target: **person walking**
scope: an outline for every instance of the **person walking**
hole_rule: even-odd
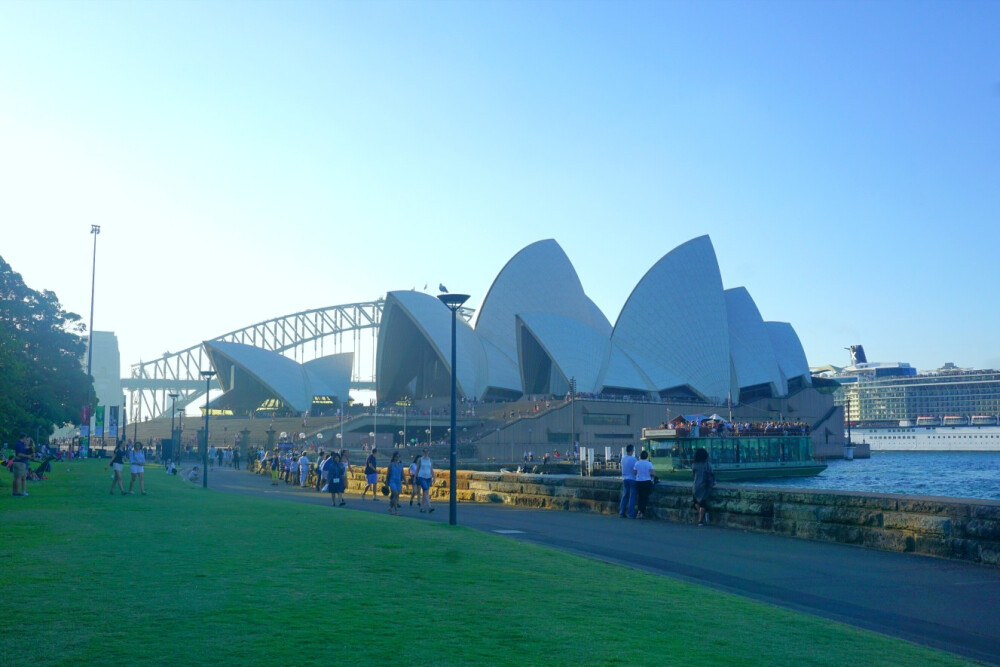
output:
[[[709,520],[708,505],[712,491],[716,483],[715,476],[710,463],[708,453],[704,448],[698,448],[695,452],[692,468],[693,480],[693,507],[698,510],[698,526],[704,526]]]
[[[390,498],[389,513],[396,515],[399,513],[399,498],[401,491],[403,473],[403,469],[400,455],[397,451],[393,453],[386,472],[386,483],[390,492]]]
[[[417,472],[417,480],[421,495],[420,502],[420,513],[431,513],[435,510],[430,504],[430,495],[429,491],[433,482],[434,475],[433,464],[426,447],[422,452]]]
[[[141,494],[146,495],[144,487],[144,472],[145,456],[142,443],[136,443],[130,455],[130,469],[131,477],[129,490],[126,494],[133,495],[132,489],[137,479],[138,481]]]
[[[414,498],[419,498],[419,486],[416,479],[417,472],[421,456],[418,454],[414,456],[412,463],[408,466],[409,482],[411,485],[410,507],[414,502]]]
[[[209,463],[209,467],[214,467],[216,450],[215,446],[210,446],[209,449],[207,458]]]
[[[639,460],[635,464],[635,484],[637,499],[637,512],[634,518],[646,518],[648,500],[653,488],[655,476],[653,472],[653,465],[648,459],[648,451],[642,450]]]
[[[240,450],[238,447],[233,449],[232,460],[233,468],[236,470],[240,470]]]
[[[271,467],[272,485],[278,485],[280,480],[282,463],[279,451],[275,448],[271,460]]]
[[[14,477],[12,487],[12,496],[18,496],[27,497],[26,484],[29,467],[34,455],[31,439],[26,436],[22,436],[14,445],[14,458],[11,469]]]
[[[634,444],[627,444],[626,451],[621,461],[622,483],[622,495],[618,513],[621,518],[635,518],[636,514],[636,478],[635,467],[637,460],[633,453],[634,451]]]
[[[114,496],[114,490],[116,486],[120,489],[121,495],[125,495],[122,476],[125,451],[122,445],[119,442],[115,447],[109,467],[113,470],[113,476],[110,490],[110,494]]]
[[[318,467],[317,491],[322,492],[326,492],[329,490],[327,486],[328,482],[328,468],[332,458],[332,453],[327,453],[323,454],[321,451],[321,460]]]
[[[298,464],[300,481],[300,486],[305,488],[307,480],[310,461],[307,456],[305,450],[303,450],[298,460]]]
[[[339,454],[334,453],[330,461],[327,465],[328,483],[329,492],[331,492],[332,506],[345,506],[343,495],[346,485],[346,472]]]
[[[324,468],[326,461],[326,456],[323,450],[320,449],[317,456],[316,471],[316,485],[315,489],[318,493],[321,489],[325,480],[325,472]]]
[[[377,481],[377,462],[376,455],[377,449],[373,447],[365,462],[364,473],[366,477],[366,484],[363,490],[362,497],[363,501],[370,487],[373,496],[372,501],[378,501]]]

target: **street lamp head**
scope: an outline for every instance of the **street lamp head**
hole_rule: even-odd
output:
[[[445,293],[437,296],[450,310],[455,311],[459,308],[470,298],[468,294],[464,294]]]
[[[91,228],[91,233],[96,235],[100,233],[100,226],[98,225],[92,225]]]
[[[216,375],[216,371],[212,370],[204,370],[200,371],[201,376],[207,379],[209,379]]]
[[[181,395],[178,393],[169,393],[168,396],[173,399],[175,400]]]

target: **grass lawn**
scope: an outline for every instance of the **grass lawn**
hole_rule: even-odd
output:
[[[623,664],[904,665],[969,664],[950,655],[831,622],[647,573],[629,570],[470,529],[395,517],[209,491],[163,474],[162,468],[147,467],[147,496],[110,496],[106,462],[90,461],[58,465],[47,481],[28,484],[29,498],[10,497],[10,474],[5,472],[0,497],[1,665],[178,664]]]

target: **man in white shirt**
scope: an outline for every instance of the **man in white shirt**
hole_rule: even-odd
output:
[[[300,486],[305,488],[306,484],[309,466],[309,460],[304,450],[303,450],[298,460],[298,466],[300,478]]]
[[[635,518],[636,512],[636,484],[635,467],[637,459],[634,455],[634,445],[630,444],[626,447],[625,453],[621,461],[621,466],[623,485],[622,494],[619,511],[619,516],[623,518]]]

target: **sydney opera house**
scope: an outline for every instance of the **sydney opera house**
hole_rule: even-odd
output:
[[[748,421],[793,420],[812,425],[814,444],[831,444],[844,438],[830,394],[813,385],[803,348],[791,324],[765,320],[744,287],[724,288],[713,245],[706,235],[679,245],[654,264],[633,289],[613,324],[586,294],[571,261],[555,240],[540,240],[520,250],[498,273],[472,320],[458,319],[456,353],[456,385],[459,399],[476,407],[463,411],[462,433],[484,453],[489,446],[514,452],[515,443],[562,444],[576,442],[611,445],[638,440],[642,429],[678,415],[721,413]],[[443,436],[441,414],[450,402],[452,312],[438,297],[410,290],[389,292],[382,303],[377,336],[374,385],[383,416],[348,426],[380,442],[415,441]],[[217,339],[203,343],[224,394],[211,403],[216,410],[247,413],[274,404],[292,413],[333,414],[348,398],[355,359],[352,353],[324,356],[302,363],[260,347]]]
[[[574,383],[576,392],[591,396],[721,406],[737,404],[756,399],[785,397],[810,385],[808,363],[796,333],[789,323],[765,321],[746,288],[724,289],[712,242],[706,235],[681,244],[658,261],[636,285],[613,325],[587,296],[572,263],[554,239],[533,243],[516,254],[497,275],[472,324],[460,322],[457,334],[457,391],[462,398],[478,400],[515,400],[523,396],[564,396]],[[448,308],[434,296],[414,291],[400,291],[387,294],[378,340],[377,391],[380,402],[446,396],[450,391],[451,318]]]

